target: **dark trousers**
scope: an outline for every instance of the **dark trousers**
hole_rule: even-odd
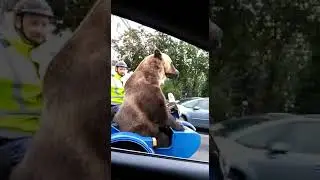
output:
[[[115,113],[119,111],[120,107],[120,105],[113,105],[115,104],[111,105],[111,111]]]
[[[22,159],[31,140],[31,138],[29,137],[22,138],[10,139],[0,137],[0,180],[8,180],[11,172],[13,169]]]

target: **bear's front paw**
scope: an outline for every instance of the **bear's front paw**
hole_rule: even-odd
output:
[[[183,125],[181,123],[177,122],[175,123],[175,127],[171,127],[175,130],[178,131],[184,131],[185,130]]]

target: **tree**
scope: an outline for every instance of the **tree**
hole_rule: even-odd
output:
[[[58,33],[66,29],[71,29],[69,30],[74,31],[79,25],[93,5],[95,1],[89,0],[46,0],[49,4],[53,10],[55,15],[55,19],[54,24],[56,25],[56,29],[54,33]],[[11,11],[15,5],[19,0],[1,0],[0,3],[0,24],[6,10],[7,11]]]
[[[210,18],[214,20],[224,31],[223,48],[218,54],[212,54],[210,62],[213,70],[210,75],[210,97],[219,97],[221,102],[216,102],[210,105],[212,109],[221,108],[220,104],[229,104],[224,111],[225,113],[224,117],[217,114],[212,116],[217,120],[227,119],[229,115],[234,116],[242,116],[243,102],[248,101],[248,114],[257,114],[267,112],[290,112],[298,110],[294,107],[299,104],[302,100],[297,101],[297,96],[302,97],[299,93],[305,94],[302,82],[301,75],[308,76],[304,71],[310,70],[308,65],[316,59],[315,55],[311,56],[318,48],[319,41],[311,41],[316,39],[315,36],[319,37],[319,33],[316,33],[316,22],[319,17],[319,13],[316,7],[318,1],[313,0],[309,1],[287,0],[282,1],[266,0],[241,1],[221,0],[212,2]],[[319,96],[312,96],[314,101],[320,102]],[[311,75],[315,77],[319,75],[315,73]]]
[[[117,39],[112,40],[112,46],[119,55],[119,59],[123,60],[134,70],[143,59],[145,57],[153,52],[155,48],[159,48],[163,52],[168,54],[172,59],[175,66],[180,72],[180,77],[175,80],[167,80],[163,89],[164,93],[172,92],[178,99],[186,95],[191,96],[208,96],[208,72],[209,68],[208,63],[208,54],[202,50],[199,49],[194,46],[180,40],[178,40],[160,32],[146,32],[141,26],[137,29],[128,29]]]
[[[47,0],[50,5],[53,9],[57,21],[55,22],[56,26],[56,29],[54,33],[56,34],[66,29],[71,29],[69,30],[74,31],[79,25],[84,18],[92,7],[95,1],[89,0]]]

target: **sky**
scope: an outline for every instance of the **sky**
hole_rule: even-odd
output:
[[[154,29],[148,27],[127,19],[119,17],[119,16],[112,15],[111,18],[111,39],[118,39],[119,36],[125,32],[125,30],[131,27],[132,28],[138,29],[139,26],[142,26],[145,31],[150,32],[152,32],[151,33],[155,31]],[[117,58],[117,54],[115,50],[113,48],[111,51],[112,55],[110,56],[112,56],[111,60],[116,60]]]
[[[114,15],[112,15],[111,18],[111,39],[118,39],[119,36],[124,33],[127,29],[131,27],[131,28],[138,29],[140,25],[146,32],[154,33],[154,32],[158,31],[156,30],[130,20]],[[117,60],[117,54],[115,50],[113,49],[111,49],[111,54],[112,52],[111,58],[112,56],[111,60]],[[173,40],[178,41],[180,40],[172,36],[170,36]]]
[[[132,28],[138,29],[140,25],[147,32],[154,33],[156,30],[140,24],[135,22],[118,16],[112,15],[111,18],[111,39],[118,39],[120,35],[124,33],[127,29],[131,27]],[[57,51],[59,50],[61,45],[72,36],[72,33],[68,31],[64,33],[66,38],[60,37],[52,37],[48,43],[48,47],[44,44],[44,48],[41,48],[43,52],[43,50],[49,48],[45,52],[50,51],[50,47],[54,46],[55,47],[53,51]],[[11,33],[12,30],[9,27],[11,27],[12,17],[11,13],[7,13],[5,17],[4,27],[8,27],[4,29],[4,30],[8,29]],[[117,54],[115,50],[111,48],[111,60],[117,60]],[[176,40],[178,39],[171,37]]]

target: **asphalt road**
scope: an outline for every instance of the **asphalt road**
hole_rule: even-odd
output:
[[[201,144],[199,149],[198,152],[197,152],[190,158],[193,159],[203,161],[209,162],[209,137],[207,133],[203,133],[199,134],[201,135]]]

